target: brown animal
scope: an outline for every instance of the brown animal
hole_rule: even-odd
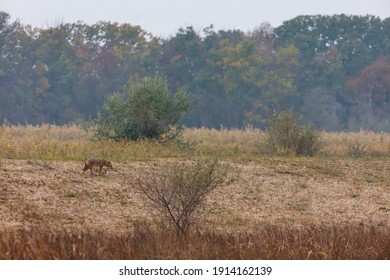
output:
[[[103,169],[105,175],[106,171],[103,167],[105,166],[111,169],[113,169],[113,168],[112,164],[108,161],[104,159],[88,159],[85,163],[83,169],[83,174],[84,174],[86,170],[90,169],[91,174],[93,174],[92,169],[95,165],[95,167],[99,167],[99,176],[101,173],[102,169]]]

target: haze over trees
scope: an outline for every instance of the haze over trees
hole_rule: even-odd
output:
[[[327,130],[359,130],[390,131],[390,18],[382,20],[374,16],[355,16],[345,15],[323,16],[300,16],[284,22],[281,26],[274,28],[268,24],[263,24],[248,33],[238,30],[216,30],[211,26],[198,32],[192,27],[179,28],[175,35],[169,38],[158,38],[136,25],[104,22],[88,25],[82,22],[60,24],[54,27],[36,28],[10,20],[10,15],[0,11],[0,121],[6,120],[13,124],[38,124],[45,123],[62,124],[94,119],[108,96],[115,92],[119,92],[130,79],[159,75],[167,80],[170,92],[176,92],[184,88],[188,94],[192,110],[182,118],[184,125],[191,127],[242,127],[248,125],[264,128],[267,120],[273,113],[287,109],[300,113],[304,122],[312,122],[315,127]]]

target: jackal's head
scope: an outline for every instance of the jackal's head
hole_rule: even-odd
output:
[[[89,161],[86,161],[84,164],[84,168],[83,166],[82,170],[85,171],[90,168],[91,164],[90,165]]]

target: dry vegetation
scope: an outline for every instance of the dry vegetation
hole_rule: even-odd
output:
[[[265,133],[259,129],[248,127],[242,130],[236,129],[220,129],[222,130],[200,128],[196,129],[190,129],[186,130],[183,136],[186,140],[194,142],[201,154],[210,155],[240,159],[255,159],[267,153],[264,150],[264,141]],[[376,133],[368,131],[360,131],[358,132],[351,132],[347,133],[343,132],[322,132],[324,146],[320,153],[321,157],[351,157],[351,146],[356,146],[365,151],[364,156],[373,157],[390,157],[390,133]]]
[[[145,159],[202,156],[225,158],[237,160],[255,160],[267,154],[264,145],[264,132],[252,127],[248,127],[244,129],[208,129],[202,128],[184,130],[183,141],[180,145],[173,143],[166,143],[162,144],[155,141],[142,141],[134,142],[124,141],[120,142],[104,141],[97,141],[93,139],[92,133],[77,126],[55,126],[51,125],[33,126],[19,126],[0,126],[0,158],[17,159],[44,160],[83,160],[89,157],[106,157],[119,162],[126,162]],[[323,132],[324,146],[320,153],[321,157],[352,157],[356,156],[373,157],[390,157],[390,133],[375,133],[366,131],[351,133],[331,133]]]
[[[312,158],[265,156],[262,146],[263,133],[253,128],[242,130],[226,130],[192,129],[185,132],[184,139],[195,143],[191,145],[160,144],[152,141],[120,143],[92,141],[88,132],[74,126],[60,127],[46,125],[39,127],[0,127],[0,259],[258,259],[390,259],[390,134],[376,134],[368,132],[348,133],[324,133],[325,146],[320,156]],[[159,220],[157,213],[134,187],[134,177],[158,170],[172,162],[187,161],[200,156],[217,157],[230,165],[230,183],[217,188],[209,195],[195,226],[186,236],[181,236]],[[104,157],[113,161],[114,169],[103,176],[82,174],[82,161],[89,157]]]
[[[284,259],[350,259],[354,260],[363,259],[389,259],[390,253],[389,229],[374,226],[366,227],[356,226],[310,226],[299,230],[289,228],[285,226],[265,226],[254,233],[223,234],[212,232],[194,232],[184,238],[179,237],[171,232],[153,230],[147,227],[135,226],[134,232],[130,234],[116,234],[96,230],[92,231],[88,230],[80,232],[56,231],[49,231],[44,229],[34,230],[18,229],[10,231],[2,231],[0,242],[0,259],[136,259]]]

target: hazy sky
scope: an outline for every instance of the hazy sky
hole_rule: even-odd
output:
[[[264,22],[268,22],[275,27],[279,26],[283,21],[291,19],[298,15],[310,15],[317,14],[330,15],[343,13],[348,14],[365,15],[370,14],[385,18],[390,17],[390,0],[323,0],[319,1],[313,0],[244,0],[0,0],[0,11],[4,11],[10,14],[13,20],[19,19],[23,24],[30,24],[36,27],[43,27],[52,26],[62,22],[75,22],[80,20],[88,24],[93,24],[100,20],[139,25],[145,30],[157,35],[166,37],[175,34],[178,28],[193,25],[196,31],[213,24],[216,29],[230,29],[235,28],[245,31],[249,31]]]

